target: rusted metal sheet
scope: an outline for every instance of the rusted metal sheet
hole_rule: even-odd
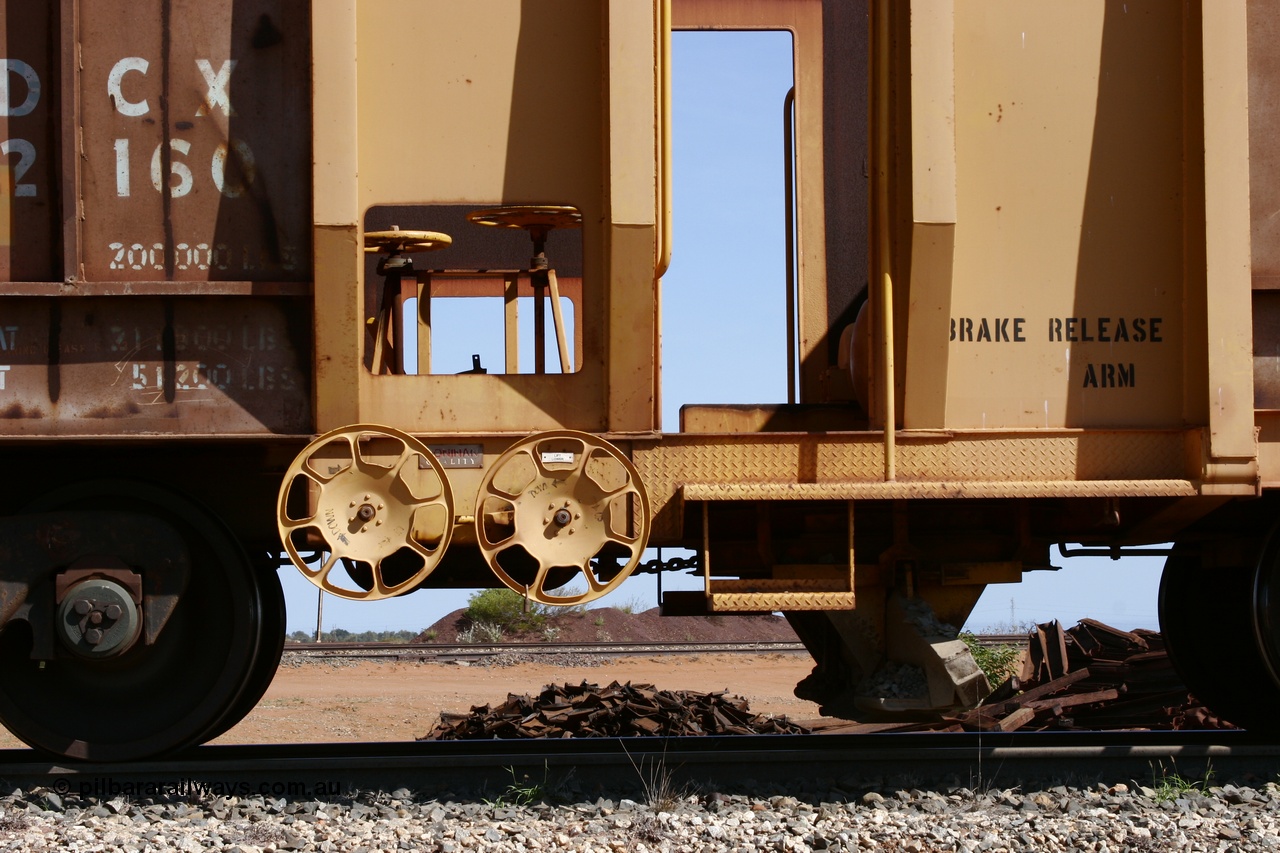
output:
[[[20,281],[47,281],[56,277],[59,219],[59,186],[55,172],[59,157],[56,134],[59,119],[56,4],[50,0],[0,0],[0,74],[0,158],[4,163],[3,184],[0,188],[0,279]]]
[[[309,332],[289,299],[177,298],[138,297],[65,299],[10,298],[0,316],[0,435],[232,434],[263,433],[305,434],[311,430],[309,395]]]
[[[506,702],[496,707],[474,706],[469,714],[442,714],[438,725],[420,740],[430,740],[685,736],[740,734],[806,733],[808,729],[785,718],[751,714],[746,699],[725,693],[656,690],[652,684],[620,684],[616,681],[603,688],[591,684],[548,686],[537,696],[509,694]]]
[[[1275,0],[1248,0],[1250,180],[1251,232],[1254,289],[1280,289],[1280,220],[1275,214],[1280,208],[1280,147],[1274,143],[1280,132],[1280,54],[1274,47],[1280,38],[1280,3]]]
[[[1280,409],[1280,292],[1264,291],[1257,289],[1259,280],[1255,277],[1255,289],[1252,300],[1253,369],[1254,379],[1254,406],[1258,409]]]
[[[297,281],[310,277],[310,4],[294,0],[97,0],[79,5],[82,187],[81,277],[87,280],[142,281]]]

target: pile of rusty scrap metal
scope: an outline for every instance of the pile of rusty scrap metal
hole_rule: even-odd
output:
[[[947,720],[944,730],[1160,730],[1232,728],[1230,724],[1216,717],[1191,697],[1168,658],[1160,633],[1145,630],[1123,631],[1088,618],[1065,632],[1057,621],[1040,625],[1029,637],[1029,656],[1021,677],[1014,677],[999,685],[980,707]]]
[[[642,736],[684,736],[737,734],[804,733],[809,730],[786,719],[750,714],[746,699],[728,694],[657,690],[651,685],[614,682],[603,688],[584,682],[579,685],[548,686],[537,696],[509,694],[507,701],[499,706],[474,706],[469,714],[442,714],[438,725],[420,740],[623,737]]]

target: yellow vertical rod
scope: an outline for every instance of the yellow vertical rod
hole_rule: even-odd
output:
[[[848,560],[849,566],[848,587],[848,591],[852,593],[855,592],[855,559],[856,555],[855,551],[854,530],[854,501],[851,500],[847,502],[848,526]]]
[[[703,500],[702,505],[702,557],[704,580],[704,587],[707,598],[708,606],[710,608],[711,584],[709,546],[710,542],[709,531],[709,501]]]
[[[417,371],[419,375],[429,375],[431,370],[431,276],[427,272],[419,281],[417,291],[418,303],[418,334]]]
[[[572,366],[570,362],[567,344],[567,340],[556,274],[553,269],[549,269],[547,273],[554,327],[556,336],[561,373],[572,373]]]
[[[879,348],[883,379],[884,454],[884,477],[886,481],[896,480],[896,412],[893,322],[893,287],[891,267],[890,212],[889,194],[890,134],[890,0],[879,0],[877,5],[876,72],[876,140],[877,170],[876,201],[877,263],[879,270],[879,297],[882,323]]]
[[[518,287],[519,277],[515,274],[509,274],[504,277],[504,339],[505,371],[510,376],[519,372],[518,343]]]
[[[796,258],[794,188],[794,136],[793,117],[796,87],[792,86],[784,98],[783,111],[784,188],[785,274],[786,300],[785,298],[788,404],[796,404],[796,363],[797,359],[796,340],[796,285],[795,262]]]
[[[671,102],[671,0],[660,0],[659,7],[660,91],[660,180],[659,184],[661,226],[659,231],[660,247],[657,260],[655,278],[660,279],[668,269],[671,258],[673,228],[672,221],[672,174],[671,157],[672,151]]]

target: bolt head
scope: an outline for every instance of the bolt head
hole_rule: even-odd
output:
[[[102,630],[98,628],[91,628],[84,633],[84,640],[91,645],[96,645],[102,642],[104,635]]]
[[[81,598],[76,601],[73,606],[76,613],[81,616],[87,615],[92,609],[93,605],[89,600]]]
[[[365,521],[371,520],[376,514],[377,510],[372,505],[365,503],[360,506],[357,513],[360,518]]]
[[[555,522],[560,525],[567,525],[572,519],[572,515],[567,510],[563,509],[556,511],[554,518]]]
[[[123,614],[123,610],[118,604],[111,604],[104,611],[106,618],[110,620],[118,620]]]

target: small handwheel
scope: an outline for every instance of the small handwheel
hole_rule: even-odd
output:
[[[548,230],[558,228],[581,228],[582,220],[581,212],[577,207],[558,205],[508,205],[506,206],[478,210],[468,213],[466,217],[472,223],[485,226],[514,229],[537,229]]]
[[[327,432],[308,445],[289,467],[278,498],[278,527],[284,547],[294,565],[313,583],[333,595],[356,600],[376,600],[411,592],[433,571],[448,547],[453,527],[453,498],[443,467],[426,445],[410,435],[385,426],[354,425]],[[341,563],[350,585],[336,584],[333,569]],[[314,566],[304,554],[319,547],[325,552]]]
[[[502,584],[542,604],[567,605],[593,601],[619,585],[639,563],[650,532],[649,500],[632,463],[615,446],[590,434],[566,430],[541,433],[522,440],[503,453],[484,476],[477,498],[477,534],[479,549]],[[587,585],[586,591],[560,591],[580,575]]]
[[[366,253],[404,254],[431,251],[445,248],[452,244],[452,239],[449,235],[438,232],[404,230],[395,229],[387,231],[365,232],[364,239]]]

